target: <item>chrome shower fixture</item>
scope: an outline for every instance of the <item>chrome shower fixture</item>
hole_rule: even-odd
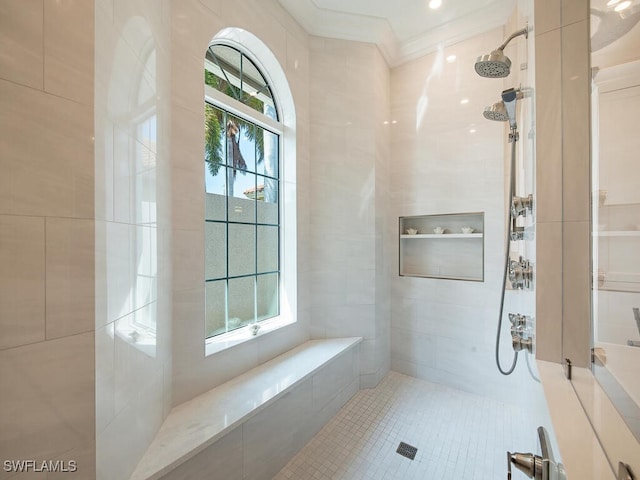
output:
[[[533,353],[534,343],[531,333],[531,327],[532,319],[528,316],[520,314],[509,313],[508,315],[511,325],[512,347],[515,352],[519,352],[525,350],[529,353]]]
[[[544,427],[540,426],[537,430],[540,447],[541,455],[536,455],[531,453],[507,452],[507,463],[508,463],[507,476],[508,480],[512,478],[512,465],[525,474],[528,478],[538,480],[566,480],[566,473],[563,464],[555,461],[548,432]]]
[[[509,262],[508,273],[509,279],[512,285],[512,288],[516,290],[521,290],[530,288],[533,277],[533,269],[530,262],[520,257],[518,261],[512,260]]]
[[[501,95],[509,121],[511,130],[514,131],[517,129],[516,114],[516,104],[520,91],[512,88],[507,90],[503,91]]]
[[[517,31],[510,35],[501,46],[494,50],[489,54],[478,57],[475,64],[475,70],[480,76],[488,78],[499,78],[508,76],[510,72],[511,62],[509,58],[505,55],[503,51],[510,41],[518,36],[523,35],[528,39],[528,24],[522,29]]]
[[[509,313],[508,317],[511,324],[511,335],[528,333],[531,329],[532,322],[532,318],[530,316],[524,315],[517,313]]]
[[[533,209],[533,195],[530,194],[526,197],[522,197],[516,196],[512,197],[511,208],[511,212],[512,218],[517,218],[518,216],[522,216],[527,217],[527,212],[531,213]]]
[[[525,240],[525,228],[521,226],[512,226],[510,236],[510,240],[515,242],[516,241],[517,241]]]
[[[507,121],[508,117],[504,102],[500,101],[495,103],[490,107],[486,107],[483,113],[483,115],[486,119],[494,121]]]
[[[519,352],[524,350],[528,352],[529,354],[533,353],[533,338],[526,338],[521,334],[513,334],[512,337],[512,347],[515,352]]]
[[[511,123],[510,113],[507,106],[507,102],[512,106],[513,114],[513,121],[515,125],[515,101],[530,96],[530,88],[524,87],[517,89],[511,89],[503,91],[501,95],[503,100],[495,103],[490,107],[486,107],[483,113],[483,115],[486,119],[494,121],[505,121],[509,120]],[[512,124],[510,128],[514,128]],[[505,102],[505,96],[507,100]]]

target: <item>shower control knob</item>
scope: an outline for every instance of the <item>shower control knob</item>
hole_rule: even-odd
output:
[[[511,204],[511,214],[513,218],[517,218],[519,216],[526,216],[527,212],[531,213],[533,208],[533,195],[528,195],[527,197],[523,197],[513,196]]]
[[[519,352],[525,349],[529,353],[533,353],[533,338],[524,338],[521,332],[516,334],[512,334],[512,347],[515,352]]]
[[[516,227],[512,227],[512,232],[511,230],[510,237],[511,241],[515,241],[524,240],[525,236],[525,231],[524,227],[514,226]]]
[[[508,316],[511,323],[511,335],[519,334],[521,335],[525,333],[530,331],[532,322],[532,320],[529,316],[516,313],[509,313]]]
[[[530,287],[533,277],[533,270],[529,261],[521,258],[517,261],[511,260],[509,264],[508,275],[513,289],[524,289]]]

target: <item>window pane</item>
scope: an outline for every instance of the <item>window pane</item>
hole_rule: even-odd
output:
[[[278,271],[278,226],[258,226],[257,229],[257,273]]]
[[[279,136],[263,129],[260,129],[261,133],[261,138],[258,140],[261,142],[262,154],[262,160],[259,165],[257,173],[275,178],[279,178],[279,167],[278,163],[279,153]]]
[[[255,213],[256,203],[254,198],[256,181],[256,174],[241,172],[236,172],[235,181],[233,178],[233,170],[228,168],[230,190],[228,200],[228,215],[229,221],[255,223]]]
[[[251,274],[255,273],[255,225],[247,225],[229,224],[229,236],[228,240],[229,262],[229,270],[228,274],[230,277]]]
[[[216,89],[254,109],[277,120],[276,110],[271,91],[264,77],[255,64],[247,57],[232,47],[221,45],[211,45],[207,51],[205,63],[205,83]]]
[[[134,311],[131,315],[131,319],[133,324],[137,326],[144,327],[156,330],[157,320],[157,300]]]
[[[278,180],[258,176],[258,190],[263,190],[262,201],[257,201],[257,222],[259,223],[278,224],[279,213],[278,200]]]
[[[226,224],[221,223],[205,222],[205,279],[208,280],[226,277],[227,260],[226,239]]]
[[[212,176],[215,176],[220,166],[224,164],[226,159],[226,113],[223,111],[209,104],[205,103],[205,147],[204,156],[206,164],[211,164],[208,168]]]
[[[222,45],[211,45],[207,51],[206,56],[206,70],[209,74],[205,73],[205,83],[237,100],[241,100],[240,89],[240,81],[239,68],[241,60],[241,53],[235,49]]]
[[[255,172],[256,170],[256,130],[262,130],[256,127],[251,123],[228,114],[225,126],[227,149],[227,164],[236,168],[237,170]]]
[[[133,308],[137,309],[157,299],[157,231],[156,227],[139,226],[135,226],[136,256],[136,266],[135,288],[133,298]]]
[[[263,113],[269,117],[275,120],[278,120],[277,112],[275,108],[275,105],[273,99],[270,101],[272,102],[265,102],[264,108],[264,112]],[[270,92],[269,95],[272,98],[272,96]]]
[[[217,194],[205,193],[205,220],[215,220],[226,221],[226,196]]]
[[[205,312],[206,316],[205,321],[206,337],[208,337],[226,332],[226,302],[225,298],[226,290],[226,280],[211,282],[205,282],[206,307]]]
[[[155,154],[157,150],[156,146],[157,142],[157,119],[154,113],[136,126],[136,139],[140,145],[147,149],[137,152],[136,165],[136,171],[140,171],[156,165],[156,161]]]
[[[156,198],[156,187],[157,183],[156,176],[156,168],[149,168],[150,169],[135,174],[135,208],[136,224],[144,224],[151,225],[156,223],[156,215],[157,211]]]
[[[255,276],[229,280],[229,330],[238,328],[254,321],[255,297]]]
[[[245,93],[245,101],[243,101],[262,113],[264,108],[263,106],[265,101],[270,101],[271,97],[270,92],[267,86],[266,81],[253,62],[246,57],[242,55],[242,67],[243,89]],[[254,103],[254,105],[250,104],[252,98]]]
[[[258,322],[278,315],[279,311],[279,299],[278,278],[278,274],[268,274],[266,275],[261,275],[257,277],[257,314]]]

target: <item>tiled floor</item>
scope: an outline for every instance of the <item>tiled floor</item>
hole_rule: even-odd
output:
[[[292,480],[357,479],[376,480],[409,479],[448,480],[454,479],[477,480],[506,479],[506,450],[535,451],[535,425],[530,425],[522,409],[487,398],[471,394],[390,371],[375,389],[361,390],[347,404],[276,476],[273,480]],[[414,461],[395,453],[401,441],[419,448]]]

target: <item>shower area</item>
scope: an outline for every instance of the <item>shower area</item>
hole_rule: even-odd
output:
[[[498,13],[491,29],[468,20],[478,34],[462,40],[439,40],[429,52],[391,65],[375,44],[308,34],[290,19],[286,26],[264,26],[250,4],[231,11],[195,2],[171,2],[169,25],[160,11],[150,13],[135,2],[128,13],[102,5],[97,11],[97,81],[107,86],[108,96],[97,90],[96,102],[98,137],[98,168],[116,172],[107,191],[97,197],[97,209],[112,206],[96,235],[100,250],[99,287],[107,298],[96,335],[98,478],[127,478],[173,408],[309,340],[362,336],[358,350],[359,390],[293,459],[281,453],[264,467],[265,478],[447,478],[451,476],[482,479],[507,476],[507,451],[513,464],[527,473],[527,454],[540,454],[539,426],[554,437],[534,359],[536,303],[535,144],[533,2],[512,2]],[[297,260],[297,323],[202,359],[200,353],[202,282],[201,161],[202,46],[228,25],[237,25],[264,41],[283,67],[294,98],[296,118]],[[431,268],[451,269],[452,275],[415,273],[407,260],[408,274],[402,274],[403,253],[411,250]],[[399,218],[431,218],[410,238]],[[139,68],[141,91],[127,92],[127,73]],[[128,117],[149,122],[126,130],[118,121]],[[269,19],[273,9],[288,18],[275,2],[258,8]],[[137,448],[127,450],[117,441],[125,431]],[[128,430],[131,417],[142,418],[143,429]],[[129,338],[140,322],[149,334]],[[472,263],[472,277],[459,276]],[[151,245],[152,258],[145,257],[145,245]],[[130,278],[130,268],[146,267]],[[123,205],[123,188],[131,197]],[[146,382],[140,395],[134,386]]]
[[[277,474],[276,479],[507,478],[507,451],[540,453],[539,425],[554,436],[535,362],[535,187],[534,60],[531,5],[520,2],[505,24],[465,40],[440,46],[431,53],[386,70],[378,52],[363,44],[327,38],[311,38],[312,109],[311,137],[319,142],[311,155],[315,214],[311,227],[317,236],[328,230],[339,234],[311,245],[322,254],[312,266],[320,296],[312,299],[312,329],[326,326],[326,332],[346,332],[358,324],[375,327],[364,332],[361,389],[344,408]],[[330,67],[354,63],[379,73],[365,78],[348,70],[344,79]],[[376,356],[390,335],[390,363],[377,370]],[[324,210],[324,200],[337,208],[355,201],[361,215]],[[375,137],[359,129],[369,122],[362,108],[375,112]],[[343,130],[338,142],[326,142],[330,133]],[[325,187],[339,185],[327,200]],[[345,253],[344,262],[326,252]],[[366,104],[351,99],[364,95],[369,99]],[[360,223],[362,219],[371,219],[374,229]],[[365,171],[350,169],[353,164],[365,166]],[[525,473],[515,472],[513,478],[525,478]],[[365,145],[376,146],[373,156]]]
[[[568,356],[577,368],[590,366],[591,223],[589,213],[589,50],[588,1],[536,2],[525,0],[448,2],[468,8],[456,21],[432,25],[425,36],[394,43],[385,19],[344,11],[372,5],[403,16],[397,34],[416,26],[415,12],[384,1],[290,0],[105,0],[2,2],[0,21],[5,55],[0,56],[1,146],[0,258],[3,264],[0,294],[0,450],[5,467],[0,478],[58,478],[57,472],[11,472],[20,459],[78,466],[78,478],[104,480],[201,478],[207,474],[232,480],[307,479],[489,479],[538,477],[539,455],[554,453],[556,462],[582,467],[599,480],[610,477],[609,462],[600,476],[579,445],[560,450],[553,438],[564,439],[550,400],[560,400],[572,434],[581,409],[559,365]],[[294,294],[280,297],[291,312],[291,322],[206,352],[206,267],[203,72],[207,49],[215,38],[227,38],[271,78],[283,116],[284,187],[279,192],[287,214],[282,263],[295,274]],[[624,304],[624,326],[613,322],[621,288],[629,288],[629,264],[616,246],[637,252],[637,190],[622,173],[613,184],[596,184],[598,263],[605,275],[596,296],[598,340],[637,352],[636,305]],[[406,0],[434,18],[447,9],[447,1]],[[602,89],[616,108],[629,102]],[[578,436],[596,445],[591,428]],[[548,390],[550,369],[560,387]],[[629,462],[640,456],[633,454],[614,459]],[[614,127],[600,135],[620,135]]]

